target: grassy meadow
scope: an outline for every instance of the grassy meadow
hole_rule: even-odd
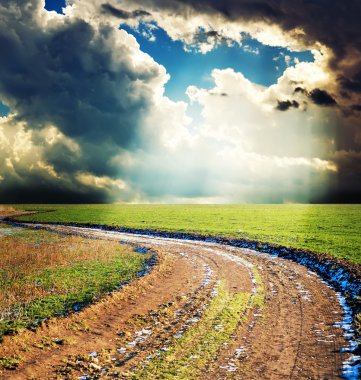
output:
[[[164,231],[197,233],[255,240],[327,253],[334,256],[345,258],[357,263],[361,263],[361,205],[296,205],[286,204],[284,205],[23,205],[13,206],[20,209],[40,211],[54,210],[51,212],[34,215],[22,216],[22,220],[35,220],[43,222],[89,223],[140,229],[148,229]]]
[[[71,311],[79,309],[83,306],[118,288],[121,283],[137,277],[137,272],[142,270],[145,262],[149,257],[149,253],[141,255],[133,251],[132,247],[121,245],[114,241],[93,240],[56,234],[39,230],[31,230],[11,227],[0,223],[0,338],[4,335],[11,335],[24,328],[32,327],[36,328],[42,320],[52,317],[65,314]]]

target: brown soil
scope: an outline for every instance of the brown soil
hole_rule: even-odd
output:
[[[206,369],[202,379],[331,379],[341,377],[342,362],[347,358],[347,354],[339,352],[346,344],[342,329],[333,325],[342,319],[342,311],[334,291],[300,265],[278,258],[217,244],[173,239],[155,238],[129,234],[50,226],[54,229],[60,229],[101,238],[122,240],[150,247],[159,254],[159,263],[150,274],[135,281],[118,292],[68,318],[54,320],[37,332],[25,332],[15,337],[7,337],[0,347],[0,357],[16,356],[22,359],[19,368],[14,371],[4,371],[0,378],[5,379],[75,379],[84,373],[99,373],[101,367],[98,358],[89,357],[89,353],[97,352],[99,357],[109,355],[106,371],[100,378],[124,377],[127,371],[157,349],[161,349],[166,341],[184,326],[187,321],[206,305],[216,281],[223,279],[229,291],[251,292],[253,286],[250,266],[256,268],[263,282],[265,301],[263,307],[254,307],[248,310],[246,322],[240,323],[237,332]],[[127,349],[127,354],[115,350],[122,347],[144,331],[151,329],[150,336]],[[117,364],[116,368],[110,364],[112,360]]]
[[[0,205],[0,218],[7,218],[25,215],[30,214],[34,214],[34,212],[26,212],[17,210],[10,206],[4,205]]]

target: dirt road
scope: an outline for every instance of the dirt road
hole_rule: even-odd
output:
[[[162,238],[72,227],[48,226],[54,230],[63,231],[105,239],[115,239],[122,242],[148,247],[158,254],[159,263],[150,274],[139,279],[98,303],[66,319],[51,322],[37,333],[29,332],[8,340],[0,351],[0,356],[20,354],[23,360],[21,366],[15,371],[3,374],[3,379],[95,379],[99,378],[174,379],[314,379],[358,378],[355,370],[348,368],[347,363],[351,355],[347,350],[348,344],[342,324],[344,311],[340,304],[340,296],[317,276],[302,266],[286,260],[248,250],[212,243]],[[51,342],[40,345],[35,342]]]

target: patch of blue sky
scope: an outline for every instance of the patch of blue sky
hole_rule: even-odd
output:
[[[45,9],[49,11],[55,11],[60,14],[63,14],[62,8],[65,7],[65,0],[45,0]]]
[[[0,117],[2,117],[7,116],[10,112],[10,108],[5,105],[5,104],[0,101]]]
[[[288,65],[292,65],[297,61],[301,62],[305,61],[312,62],[314,58],[310,51],[298,52],[292,52],[285,48],[264,45],[253,39],[247,38],[241,47],[237,43],[230,47],[226,44],[218,44],[216,48],[206,54],[199,53],[193,50],[185,51],[182,41],[174,41],[160,28],[153,29],[151,33],[156,38],[150,39],[148,26],[140,24],[139,29],[135,30],[126,25],[121,25],[121,28],[134,35],[140,45],[142,51],[147,53],[157,62],[164,66],[171,77],[165,88],[165,94],[173,100],[188,100],[185,92],[189,84],[208,89],[213,87],[214,83],[211,77],[212,69],[221,69],[232,68],[237,72],[241,72],[245,77],[254,83],[265,86],[275,84]]]

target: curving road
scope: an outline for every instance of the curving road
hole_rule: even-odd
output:
[[[286,260],[257,252],[211,243],[172,239],[72,227],[41,225],[53,230],[104,239],[113,239],[150,248],[159,254],[159,263],[150,274],[131,284],[118,293],[72,317],[75,321],[87,320],[88,331],[72,331],[64,322],[51,324],[38,335],[57,336],[61,334],[73,339],[73,344],[48,348],[47,355],[35,350],[25,355],[24,364],[8,378],[14,379],[39,378],[78,378],[86,372],[87,378],[131,378],[148,366],[143,364],[158,356],[157,352],[167,351],[180,335],[202,320],[221,283],[227,294],[250,294],[250,301],[244,309],[235,329],[219,347],[216,354],[205,363],[194,364],[194,379],[337,379],[343,376],[343,364],[350,356],[344,349],[348,344],[341,326],[337,322],[342,321],[344,312],[339,301],[338,294],[330,288],[317,276],[302,266]],[[99,357],[95,363],[82,366],[72,360],[74,355],[100,351],[111,348],[117,354],[110,358]],[[130,322],[139,316],[145,328],[138,330]],[[147,378],[174,378],[165,376],[158,377],[149,370]],[[178,352],[190,352],[184,348]],[[69,358],[65,365],[63,359]],[[126,333],[119,334],[120,329]]]

